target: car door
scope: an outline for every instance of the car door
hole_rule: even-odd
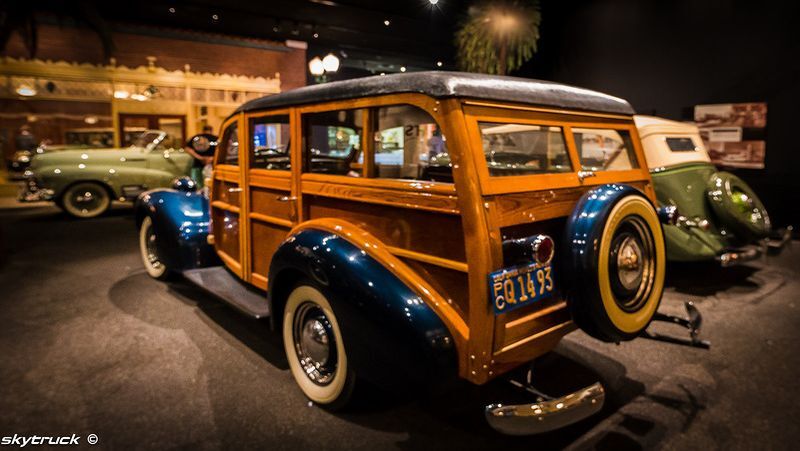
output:
[[[254,113],[248,117],[247,145],[242,147],[242,151],[247,153],[247,184],[244,191],[247,205],[246,226],[247,235],[245,241],[249,250],[249,261],[246,279],[258,288],[266,289],[269,268],[273,254],[284,240],[297,220],[297,197],[292,192],[292,172],[290,111],[286,110]]]
[[[240,213],[243,206],[242,186],[243,182],[240,169],[239,146],[242,131],[237,116],[228,120],[223,126],[223,133],[219,148],[216,155],[212,179],[210,201],[213,239],[215,248],[222,261],[232,272],[243,278],[246,273],[244,269],[245,261],[245,247],[243,243],[245,236],[244,226]]]

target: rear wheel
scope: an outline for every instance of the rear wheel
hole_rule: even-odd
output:
[[[337,319],[327,298],[320,290],[308,283],[304,283],[297,286],[289,295],[284,309],[283,322],[283,337],[285,350],[292,374],[297,384],[309,399],[330,409],[337,409],[343,407],[350,401],[355,383],[355,373],[349,365],[340,327]]]
[[[157,244],[157,239],[151,217],[147,216],[144,219],[140,227],[139,239],[141,256],[145,268],[149,276],[159,280],[166,280],[171,276],[171,272],[163,262],[159,256]]]
[[[111,207],[111,197],[107,189],[103,186],[94,182],[79,182],[67,188],[62,195],[59,204],[67,213],[75,217],[82,218],[91,218],[96,217],[106,212]]]

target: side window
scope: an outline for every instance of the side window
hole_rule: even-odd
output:
[[[667,137],[665,139],[668,146],[670,150],[674,152],[678,152],[697,151],[697,147],[694,143],[691,137]]]
[[[304,172],[360,177],[362,172],[359,160],[362,156],[361,152],[363,115],[363,109],[341,110],[317,113],[303,114],[303,148]]]
[[[446,139],[436,121],[425,111],[410,104],[376,108],[377,127],[374,138],[375,142],[374,162],[375,166],[375,177],[380,178],[423,180],[446,182],[453,183],[452,170],[446,144]]]
[[[639,168],[630,135],[626,130],[573,128],[572,130],[583,170],[597,171],[616,170],[626,170]]]
[[[494,123],[480,122],[479,126],[481,133],[482,145],[490,176],[507,176],[570,172],[572,167],[567,150],[563,131],[561,127],[508,123]]]
[[[250,122],[250,132],[252,139],[252,153],[249,167],[254,168],[278,170],[290,170],[290,124],[288,115],[271,116],[254,118]]]
[[[220,164],[239,165],[239,153],[238,130],[237,122],[233,122],[225,131],[222,139],[223,147],[221,150],[222,154],[219,162]]]

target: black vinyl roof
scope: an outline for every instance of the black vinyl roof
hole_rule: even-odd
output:
[[[625,100],[595,91],[552,82],[512,77],[456,72],[430,71],[367,77],[308,86],[248,101],[237,109],[235,113],[330,101],[400,93],[421,93],[436,98],[458,97],[511,102],[559,108],[629,115],[636,114],[630,104]]]

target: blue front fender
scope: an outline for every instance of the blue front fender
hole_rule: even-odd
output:
[[[137,200],[135,206],[137,229],[147,215],[151,218],[156,236],[159,257],[169,269],[176,271],[211,266],[221,264],[213,248],[207,241],[210,224],[209,205],[207,197],[201,192],[184,192],[171,189],[158,189],[143,193]]]
[[[440,318],[418,295],[390,271],[361,249],[350,242],[332,233],[311,229],[306,229],[287,239],[275,253],[270,266],[269,283],[269,297],[276,324],[280,324],[285,298],[299,279],[305,279],[317,286],[330,301],[341,328],[348,356],[361,376],[378,383],[419,383],[433,379],[449,380],[457,374],[457,357],[452,335]]]

